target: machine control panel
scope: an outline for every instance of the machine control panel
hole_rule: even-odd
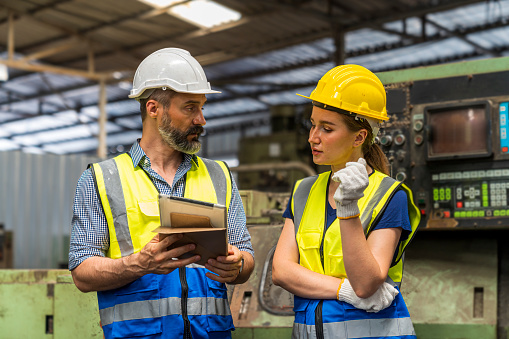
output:
[[[507,205],[509,185],[509,169],[500,169],[494,170],[443,172],[432,175],[432,193],[433,209],[436,217],[447,218],[473,218],[496,217],[509,217],[509,206]]]
[[[390,176],[406,184],[412,190],[415,202],[421,213],[421,227],[437,229],[452,228],[485,228],[509,228],[509,97],[506,91],[501,91],[498,87],[485,85],[507,82],[507,74],[488,74],[472,78],[460,77],[427,80],[389,85],[387,89],[387,110],[391,117],[382,127],[377,141],[388,160]],[[460,92],[457,88],[466,89]]]

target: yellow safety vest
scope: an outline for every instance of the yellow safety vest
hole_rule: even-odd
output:
[[[294,187],[291,206],[294,217],[295,230],[299,251],[301,265],[315,272],[340,278],[346,277],[346,272],[344,267],[339,218],[334,221],[324,234],[327,206],[327,192],[331,171],[315,176],[299,180]],[[413,202],[412,193],[408,187],[392,178],[375,170],[369,177],[369,184],[364,192],[364,196],[357,202],[361,213],[360,218],[366,237],[377,222],[379,217],[394,194],[399,189],[403,189],[407,193],[409,214],[412,231],[408,238],[400,243],[395,261],[389,271],[389,277],[398,287],[401,281],[403,269],[403,255],[406,247],[413,237],[420,221],[420,212]],[[321,250],[323,245],[323,261],[322,263]]]
[[[111,258],[118,258],[139,252],[155,235],[152,231],[160,226],[159,207],[158,199],[159,193],[155,185],[145,171],[139,166],[135,167],[131,158],[127,152],[114,158],[92,165],[95,180],[108,225],[110,238],[110,246],[106,255]],[[224,204],[228,209],[231,199],[231,177],[227,166],[222,162],[194,157],[191,168],[186,174],[184,197],[206,202]]]
[[[194,337],[207,337],[208,332],[216,332],[227,338],[234,327],[227,298],[226,285],[206,278],[207,269],[199,265],[189,265],[164,275],[147,274],[124,286],[116,289],[97,292],[100,316],[105,338],[119,338],[152,335],[161,336],[164,328],[170,336],[181,337],[193,334]],[[115,158],[92,165],[96,186],[108,224],[110,239],[110,246],[106,256],[113,258],[120,258],[140,251],[155,235],[152,231],[160,225],[158,201],[159,193],[155,185],[141,167],[134,167],[130,154],[123,154]],[[185,178],[184,197],[229,206],[231,199],[232,182],[229,171],[224,163],[194,157]],[[192,299],[188,294],[192,290]]]

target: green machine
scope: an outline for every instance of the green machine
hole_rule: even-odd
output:
[[[2,339],[38,338],[57,339],[80,338],[104,338],[100,325],[96,294],[92,293],[85,294],[80,292],[73,283],[70,273],[66,270],[0,270],[0,335]]]

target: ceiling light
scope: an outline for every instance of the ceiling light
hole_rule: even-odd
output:
[[[8,73],[8,69],[6,65],[2,64],[0,64],[0,81],[7,81],[9,77]]]
[[[178,2],[182,2],[182,0],[140,0],[140,1],[148,4],[154,7],[159,8],[166,7]]]
[[[168,13],[198,26],[208,28],[229,22],[238,20],[242,17],[240,13],[210,0],[196,0],[171,7],[168,11]]]

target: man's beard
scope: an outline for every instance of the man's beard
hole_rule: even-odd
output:
[[[179,130],[171,125],[171,119],[167,113],[162,116],[161,124],[158,129],[160,134],[162,138],[169,146],[178,151],[188,154],[194,154],[198,152],[201,147],[201,143],[198,139],[200,134],[202,134],[204,130],[202,126],[191,126],[188,130],[184,132]],[[197,134],[197,136],[190,141],[186,138],[191,134]]]

